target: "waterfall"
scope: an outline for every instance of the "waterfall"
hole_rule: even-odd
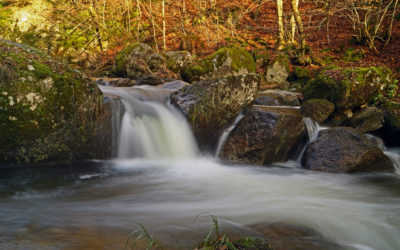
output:
[[[231,126],[224,130],[218,141],[217,148],[214,157],[218,157],[228,137],[232,131],[234,129],[244,116],[244,112],[242,111],[241,111],[234,121]]]
[[[318,138],[319,132],[320,131],[327,128],[323,127],[321,127],[317,122],[308,117],[307,117],[303,119],[303,123],[305,124],[309,140],[303,148],[300,154],[297,159],[297,162],[300,163],[300,167],[301,165],[301,161],[303,157],[305,151],[308,145],[309,144],[313,142]]]
[[[198,151],[196,143],[189,126],[184,117],[169,104],[169,97],[170,91],[148,86],[134,87],[119,87],[99,86],[102,92],[108,96],[120,99],[124,108],[118,136],[118,141],[117,158],[125,159],[134,158],[162,159],[165,158],[192,158],[196,156]]]

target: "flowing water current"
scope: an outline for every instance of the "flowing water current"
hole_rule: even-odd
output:
[[[267,168],[241,165],[228,165],[214,158],[199,156],[197,147],[186,122],[177,112],[168,105],[168,91],[140,88],[119,89],[108,87],[101,87],[104,93],[121,99],[124,107],[121,118],[118,142],[118,156],[116,160],[53,164],[24,167],[6,167],[0,170],[0,249],[122,249],[130,232],[135,231],[140,223],[166,247],[172,249],[188,249],[205,237],[210,226],[210,215],[216,216],[225,232],[233,236],[243,237],[248,235],[263,236],[254,230],[254,225],[268,225],[272,223],[282,223],[313,229],[335,249],[400,249],[400,176],[396,174],[376,174],[348,175],[313,172],[300,169],[296,161],[273,165]],[[399,160],[399,151],[386,149],[394,160]]]

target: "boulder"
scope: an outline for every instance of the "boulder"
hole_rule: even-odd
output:
[[[136,80],[142,77],[149,76],[155,76],[161,78],[176,78],[176,75],[172,72],[168,70],[165,64],[165,59],[158,53],[153,50],[149,45],[142,43],[135,43],[123,49],[116,55],[115,62],[115,74],[122,77],[127,77],[131,79]]]
[[[220,154],[220,158],[233,162],[238,162],[259,165],[266,165],[274,162],[287,161],[290,157],[295,156],[297,149],[302,148],[306,139],[306,128],[302,121],[303,117],[298,109],[290,108],[283,108],[254,106],[247,109],[243,118],[229,136]]]
[[[353,116],[349,121],[349,125],[363,133],[371,132],[379,129],[383,127],[384,123],[384,112],[374,107],[368,107],[363,109],[362,109],[353,115]]]
[[[164,54],[166,65],[169,69],[176,73],[180,73],[180,72],[183,68],[193,64],[194,60],[194,59],[190,52],[186,51],[169,51],[164,53]]]
[[[158,86],[160,88],[175,91],[177,91],[189,85],[189,84],[183,81],[179,80],[174,80],[176,81],[167,82],[163,84]]]
[[[266,81],[269,83],[277,83],[281,85],[288,85],[288,84],[287,80],[289,76],[290,68],[289,63],[290,65],[289,57],[288,59],[287,55],[283,54],[278,55],[272,62],[270,66],[266,69]]]
[[[305,116],[310,118],[319,123],[321,123],[325,121],[333,112],[335,108],[334,104],[324,99],[311,99],[304,102],[301,107],[301,113]]]
[[[148,75],[146,76],[140,77],[135,81],[135,85],[144,85],[157,86],[163,84],[163,81],[159,78],[154,76]]]
[[[374,99],[385,87],[394,82],[394,76],[390,69],[386,67],[371,67],[367,68],[332,68],[323,70],[314,78],[307,82],[304,88],[303,92],[305,99],[326,99],[335,104],[336,110],[341,110],[357,108],[363,105],[363,104],[372,102]]]
[[[286,91],[279,90],[273,89],[275,90],[266,90],[261,92],[257,94],[256,100],[254,102],[255,105],[274,106],[300,106],[300,102],[302,99],[302,95],[301,93]]]
[[[58,160],[85,159],[101,157],[107,154],[103,149],[102,123],[98,120],[104,109],[101,102],[101,94],[96,84],[79,72],[53,59],[42,52],[33,48],[4,40],[0,40],[0,72],[8,72],[0,78],[0,161],[12,163],[25,163]]]
[[[304,168],[312,170],[334,173],[374,172],[375,171],[390,172],[394,171],[394,167],[391,161],[381,150],[377,145],[355,129],[344,127],[336,127],[320,131],[318,139],[308,145],[305,151],[302,162]]]
[[[182,79],[188,82],[192,82],[207,79],[214,79],[221,78],[233,75],[240,75],[255,72],[255,63],[252,55],[243,48],[231,47],[226,47],[220,49],[216,52],[205,59],[198,62],[196,65],[185,67],[181,72]]]
[[[392,102],[390,102],[385,105],[385,109],[384,118],[385,122],[384,127],[380,131],[383,135],[386,143],[390,146],[396,146],[396,147],[400,146],[400,103]]]
[[[178,92],[171,95],[171,102],[185,115],[193,130],[195,136],[201,148],[213,151],[222,130],[232,122],[241,110],[253,102],[259,86],[259,77],[255,74],[249,74],[245,75],[231,76],[225,78],[200,81],[183,88]]]

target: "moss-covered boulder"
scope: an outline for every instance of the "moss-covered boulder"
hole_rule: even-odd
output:
[[[384,123],[384,112],[374,107],[368,107],[363,109],[362,109],[354,114],[352,118],[349,121],[349,125],[363,133],[365,133],[375,131],[383,127]]]
[[[64,65],[35,49],[24,45],[12,43],[4,40],[0,40],[0,72],[2,72],[0,82],[0,162],[23,163],[56,160],[78,159],[98,157],[102,155],[96,145],[100,146],[97,136],[98,126],[95,122],[102,111],[102,97],[96,85],[79,72]],[[104,136],[99,133],[99,137]]]
[[[233,162],[238,162],[259,165],[267,165],[274,162],[286,161],[291,157],[295,157],[297,152],[301,148],[306,139],[306,130],[303,121],[303,117],[298,109],[290,108],[283,108],[254,106],[247,109],[243,118],[229,136],[220,154],[220,158]]]
[[[256,72],[255,63],[252,54],[242,48],[232,47],[226,47],[220,49],[216,52],[205,59],[200,61],[195,64],[197,65],[189,66],[184,68],[181,73],[182,79],[188,82],[192,82],[207,79],[214,79],[226,77],[232,75],[239,75]]]
[[[389,158],[385,155],[377,145],[355,129],[344,127],[337,127],[320,131],[319,136],[316,140],[308,145],[305,151],[302,162],[304,168],[317,171],[336,173],[372,172],[382,171],[383,172],[393,172],[394,168],[393,164]]]
[[[242,109],[254,101],[259,86],[259,77],[255,74],[249,74],[245,75],[231,76],[225,78],[210,80],[203,80],[185,87],[176,93],[172,94],[171,101],[186,117],[192,128],[195,136],[199,144],[202,149],[212,151],[214,150],[218,139],[223,129],[230,125]]]
[[[335,108],[334,104],[324,99],[311,99],[304,102],[301,107],[301,111],[304,116],[309,117],[315,121],[319,123],[323,122],[332,114],[335,109]]]
[[[194,60],[194,59],[190,52],[186,51],[168,51],[163,54],[165,58],[165,62],[167,67],[171,70],[176,73],[180,73],[180,72],[183,68],[193,64]]]
[[[281,53],[272,61],[270,66],[267,68],[266,73],[266,81],[269,83],[275,83],[287,85],[287,80],[289,76],[290,68],[290,63],[289,59],[287,55],[283,53]]]
[[[123,49],[116,55],[115,62],[115,74],[122,77],[127,77],[135,80],[141,77],[152,75],[161,78],[173,78],[177,76],[174,73],[168,70],[166,66],[164,57],[152,49],[149,45],[142,43],[135,43]]]
[[[364,104],[372,102],[374,99],[385,87],[394,82],[394,76],[390,69],[386,67],[371,67],[367,68],[332,68],[323,70],[314,78],[309,81],[305,86],[303,91],[305,99],[326,99],[335,104],[336,109],[339,110],[351,109],[359,107]]]

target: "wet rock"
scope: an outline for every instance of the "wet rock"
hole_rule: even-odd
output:
[[[135,81],[135,85],[144,85],[157,86],[163,84],[163,82],[160,78],[153,76],[144,76],[139,78]]]
[[[194,59],[190,52],[186,51],[169,51],[164,53],[164,56],[166,60],[166,66],[171,70],[177,73],[179,73],[183,68],[193,64],[194,60]]]
[[[363,133],[371,132],[379,129],[383,127],[384,123],[384,116],[383,111],[380,110],[374,107],[367,107],[354,114],[352,118],[349,121],[349,125]]]
[[[256,100],[254,102],[255,105],[274,106],[300,106],[300,102],[302,98],[302,94],[301,93],[293,92],[278,90],[267,90],[261,92],[257,94]]]
[[[280,54],[272,61],[271,66],[268,67],[266,71],[266,81],[269,83],[277,83],[283,85],[288,85],[287,78],[288,80],[290,69],[289,64],[290,62],[288,58],[285,54]]]
[[[99,129],[98,118],[102,115],[104,108],[101,102],[101,94],[97,87],[96,83],[91,81],[81,73],[59,62],[42,52],[31,47],[0,39],[0,65],[8,64],[13,66],[13,77],[0,83],[0,162],[23,163],[59,160],[86,159],[100,157],[107,153],[98,148],[102,147],[97,135]]]
[[[388,145],[389,146],[400,146],[400,103],[392,102],[388,102],[390,103],[387,103],[384,109],[385,109],[384,117],[385,123],[383,128],[381,129],[380,133],[383,134],[385,141]]]
[[[293,249],[300,250],[325,250],[342,249],[340,246],[326,239],[319,233],[312,229],[305,227],[292,225],[284,223],[275,223],[271,224],[261,224],[249,225],[248,227],[265,236],[273,250],[289,250]]]
[[[196,63],[196,65],[190,66],[184,68],[181,73],[182,79],[188,82],[192,82],[207,79],[214,79],[221,78],[233,75],[241,75],[255,72],[255,63],[253,58],[251,54],[242,48],[232,47],[225,47],[227,48],[222,48],[207,58]]]
[[[390,69],[386,67],[370,67],[368,68],[336,68],[326,69],[319,73],[316,78],[311,79],[305,86],[303,92],[305,99],[326,99],[335,104],[336,110],[341,110],[357,108],[366,103],[370,103],[385,87],[394,82],[394,76]]]
[[[255,106],[247,109],[244,117],[237,126],[231,133],[222,149],[220,156],[223,159],[233,162],[239,162],[260,165],[266,165],[275,162],[284,161],[288,160],[291,156],[296,156],[297,149],[301,148],[305,140],[306,136],[305,126],[302,121],[303,117],[298,109]]]
[[[163,84],[158,86],[159,87],[163,89],[172,90],[177,91],[189,85],[189,84],[183,81],[179,80],[174,80],[176,81],[167,82]]]
[[[341,127],[337,127],[320,131],[318,139],[307,146],[304,154],[302,163],[304,168],[312,170],[335,173],[373,172],[374,171],[393,172],[394,168],[390,159],[380,150],[378,146],[359,132],[351,128]]]
[[[325,121],[333,112],[335,108],[334,104],[326,100],[322,99],[310,99],[303,103],[301,107],[301,111],[304,116],[309,117],[319,123],[321,123]]]
[[[179,92],[172,94],[171,101],[186,117],[192,128],[196,138],[201,148],[213,151],[221,131],[233,121],[241,110],[248,105],[253,102],[259,86],[259,77],[255,74],[232,76],[215,80],[207,80],[201,81],[183,88]]]

